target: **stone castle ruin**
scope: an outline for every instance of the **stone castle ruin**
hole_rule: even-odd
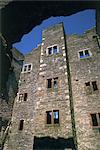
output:
[[[10,124],[6,127],[3,138],[4,138],[4,142],[3,149],[6,150],[59,150],[100,150],[100,46],[100,42],[98,37],[96,34],[95,28],[89,30],[80,36],[75,34],[71,35],[65,35],[64,28],[62,23],[55,25],[50,27],[44,30],[42,34],[42,43],[38,47],[34,49],[28,54],[23,57],[20,53],[20,59],[17,54],[17,67],[20,67],[19,72],[17,80],[19,80],[18,85],[18,92],[13,105],[13,109],[10,116],[11,120]],[[21,63],[24,58],[23,66],[21,70],[22,63]],[[12,81],[10,77],[10,82]]]

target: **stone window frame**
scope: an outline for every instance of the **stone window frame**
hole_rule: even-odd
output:
[[[26,93],[19,93],[18,99],[20,102],[24,102],[27,101],[28,97],[28,93],[24,92]],[[26,97],[26,95],[27,95],[27,96]]]
[[[23,130],[24,126],[24,119],[20,119],[18,130],[21,131]]]
[[[93,80],[91,81],[89,81],[85,82],[85,87],[87,94],[91,94],[98,91],[99,90],[98,87],[97,81]],[[96,90],[93,86],[93,83],[96,82]]]
[[[82,49],[78,51],[78,58],[80,59],[84,59],[89,58],[93,55],[92,54],[90,50],[90,48],[84,48],[86,49]],[[82,52],[83,52],[84,56],[81,58],[79,53]],[[89,56],[86,56],[85,51],[88,50]]]
[[[32,71],[33,64],[31,63],[27,63],[29,64],[24,64],[22,69],[22,73],[27,73]],[[30,66],[31,64],[31,67],[29,71],[28,68]],[[25,68],[26,66],[26,71],[24,70]]]
[[[49,91],[54,91],[58,90],[59,84],[59,78],[57,77],[53,77],[55,78],[47,78],[46,80],[47,84],[46,84],[48,92]],[[51,88],[48,88],[48,80],[51,79]],[[54,82],[57,81],[57,87],[54,87]]]
[[[53,44],[55,45],[48,46],[46,49],[46,55],[49,56],[55,55],[59,53],[59,48],[58,44]],[[57,53],[53,53],[53,47],[56,46],[57,46]],[[52,53],[50,54],[48,53],[48,49],[51,48],[52,48]]]
[[[54,125],[52,126],[59,125],[60,125],[60,113],[59,109],[54,109],[52,110],[48,110],[50,111],[47,110],[46,112],[45,123],[47,126],[51,126]],[[49,125],[47,122],[47,112],[51,112],[51,123]],[[58,123],[54,123],[54,112],[58,112]]]
[[[95,113],[91,112],[90,115],[90,119],[91,117],[90,121],[90,125],[94,128],[100,128],[100,112],[93,112]],[[97,123],[98,125],[95,126],[93,125],[92,116],[94,113],[96,115]]]
[[[24,97],[23,93],[19,93],[18,99],[19,101],[23,101],[23,97]]]

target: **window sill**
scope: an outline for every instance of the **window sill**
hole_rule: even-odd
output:
[[[80,61],[82,59],[86,59],[91,58],[91,56],[88,56],[80,58]]]
[[[100,129],[100,126],[92,126],[93,129]]]
[[[22,73],[26,73],[24,74],[29,73],[32,71],[26,71],[24,72],[20,72]]]
[[[60,126],[59,122],[58,124],[46,124],[45,127],[60,127]]]

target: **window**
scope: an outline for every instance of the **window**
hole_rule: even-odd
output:
[[[93,127],[97,127],[100,126],[100,113],[93,113],[95,114],[91,114],[92,125]]]
[[[48,48],[48,54],[51,55],[52,53],[52,47]]]
[[[32,69],[32,64],[24,64],[23,66],[22,73],[26,73],[31,71]]]
[[[92,85],[94,91],[98,90],[96,81],[94,81],[93,80]]]
[[[19,129],[19,130],[23,130],[23,128],[24,120],[20,120]]]
[[[80,51],[79,52],[79,58],[81,59],[82,58],[86,58],[91,56],[91,52],[87,49],[84,50]]]
[[[58,124],[59,122],[59,111],[58,110],[54,110],[53,112],[54,116],[54,124]]]
[[[52,79],[47,79],[48,84],[47,82],[47,88],[52,88]]]
[[[31,69],[31,65],[32,64],[28,65],[28,71],[32,70]]]
[[[57,45],[53,45],[55,46],[48,47],[47,50],[48,51],[47,54],[49,55],[56,54],[60,51],[59,50]]]
[[[53,81],[54,87],[54,89],[58,88],[58,77],[56,78],[54,78],[54,83]]]
[[[27,99],[27,93],[24,93],[24,101],[28,100]]]
[[[45,112],[47,113],[47,124],[51,124],[52,122],[52,112],[50,111]]]
[[[49,89],[53,88],[51,89],[57,90],[58,88],[58,77],[52,79],[51,78],[49,79],[47,79],[47,88]]]
[[[90,86],[90,82],[84,83],[86,84],[86,86]]]
[[[22,101],[27,101],[28,94],[26,93],[22,94],[19,94],[19,100]]]
[[[54,110],[52,111],[47,111],[46,114],[46,123],[49,124],[59,124],[59,110]]]
[[[19,94],[19,100],[22,101],[23,99],[23,94]]]
[[[58,53],[58,49],[57,46],[53,46],[53,54],[57,54]]]
[[[27,70],[27,66],[25,64],[24,68],[24,72],[28,71]]]
[[[97,91],[98,90],[97,83],[96,81],[91,81],[93,82],[87,82],[85,83],[86,87],[86,91],[89,95],[90,94],[94,91]]]

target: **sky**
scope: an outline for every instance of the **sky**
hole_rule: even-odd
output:
[[[26,54],[31,51],[32,51],[32,49],[37,47],[42,41],[42,31],[48,27],[54,25],[58,23],[63,22],[65,31],[66,34],[69,35],[76,33],[76,34],[80,35],[86,31],[86,30],[90,29],[96,25],[95,14],[95,10],[91,9],[92,10],[88,9],[90,10],[85,10],[77,13],[73,15],[67,16],[63,17],[65,16],[55,17],[50,17],[50,18],[45,20],[39,25],[35,27],[27,34],[23,35],[23,36],[20,42],[16,43],[13,44],[13,48],[14,47],[24,54]]]

